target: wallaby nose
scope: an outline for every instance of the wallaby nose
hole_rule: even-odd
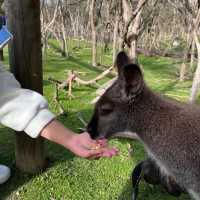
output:
[[[86,130],[87,130],[87,131],[93,140],[94,138],[95,140],[96,136],[94,132],[92,127],[90,126],[88,126]]]
[[[86,130],[91,136],[92,132],[92,127],[88,124],[87,128],[86,129]]]
[[[87,129],[87,131],[90,135],[92,139],[96,139],[98,135],[97,133],[97,129],[96,125],[93,121],[92,119],[87,126],[86,131]]]

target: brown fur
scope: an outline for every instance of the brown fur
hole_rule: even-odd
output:
[[[138,136],[144,145],[151,158],[155,160],[158,165],[164,170],[164,172],[174,177],[179,185],[186,189],[196,200],[200,198],[200,107],[183,103],[182,103],[162,97],[150,90],[145,83],[141,72],[138,66],[134,64],[130,64],[128,58],[124,52],[120,52],[117,58],[116,64],[118,68],[119,75],[117,80],[104,94],[97,103],[93,117],[88,126],[88,132],[94,137],[105,137],[107,138],[119,132],[127,131],[136,132]]]

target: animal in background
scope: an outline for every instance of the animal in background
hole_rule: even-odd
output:
[[[183,188],[196,200],[200,200],[200,108],[197,106],[179,102],[162,96],[154,92],[148,87],[143,78],[143,75],[138,65],[132,63],[126,53],[120,52],[117,57],[116,64],[118,71],[118,79],[109,87],[96,104],[93,116],[88,125],[88,131],[93,138],[101,137],[106,138],[113,136],[119,132],[129,132],[136,133],[139,139],[142,143],[147,152],[149,157],[155,162],[161,172],[167,176],[173,177],[176,183],[182,188]]]

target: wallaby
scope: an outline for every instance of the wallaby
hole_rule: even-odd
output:
[[[179,197],[184,190],[184,188],[182,188],[178,185],[173,177],[167,175],[162,173],[159,167],[155,162],[155,161],[150,158],[145,159],[147,160],[142,161],[137,165],[135,167],[132,173],[132,184],[134,189],[132,195],[132,200],[137,200],[138,195],[139,191],[139,185],[141,180],[143,179],[148,183],[152,185],[159,185],[163,187],[169,194],[175,196],[175,197]]]
[[[121,52],[117,55],[116,64],[118,71],[118,79],[109,87],[96,104],[93,116],[89,124],[87,129],[93,138],[100,137],[107,138],[114,135],[118,132],[131,132],[136,133],[139,139],[143,144],[150,158],[154,160],[164,174],[174,177],[176,182],[180,187],[185,189],[195,200],[200,200],[200,108],[197,106],[179,102],[162,97],[151,90],[146,84],[143,78],[143,75],[138,65],[132,63],[125,52]]]

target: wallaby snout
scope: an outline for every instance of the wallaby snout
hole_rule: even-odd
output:
[[[90,135],[92,139],[97,139],[99,135],[98,131],[97,130],[97,121],[98,121],[93,115],[93,117],[90,121],[86,128],[86,130]]]

